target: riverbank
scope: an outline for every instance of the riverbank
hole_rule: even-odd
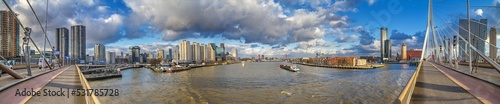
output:
[[[309,66],[320,67],[332,68],[347,69],[369,69],[380,68],[386,66],[383,64],[376,64],[370,65],[354,66],[345,66],[329,65],[320,65],[316,64],[304,63],[294,63],[297,64]]]

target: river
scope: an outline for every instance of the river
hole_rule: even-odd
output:
[[[239,64],[203,67],[175,73],[156,73],[149,69],[144,68],[128,69],[121,72],[124,77],[89,82],[92,88],[97,89],[119,89],[119,96],[104,96],[98,97],[102,103],[179,103],[183,104],[188,103],[251,103],[315,103],[391,103],[396,100],[398,96],[417,67],[404,64],[390,64],[382,68],[371,69],[367,70],[326,68],[298,65],[301,71],[296,73],[281,69],[278,66],[284,62],[255,62],[253,63],[247,63],[243,66]]]

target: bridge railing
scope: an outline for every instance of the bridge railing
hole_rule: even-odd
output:
[[[75,65],[76,68],[80,79],[81,85],[82,85],[84,90],[86,90],[91,89],[90,85],[89,85],[87,80],[81,71],[78,65]],[[85,96],[85,98],[86,104],[101,104],[99,100],[95,95],[92,90],[91,93],[92,91],[91,96]]]
[[[422,63],[421,61],[418,65],[418,66],[416,70],[412,75],[412,76],[405,87],[404,88],[402,92],[400,94],[398,98],[398,102],[397,100],[396,103],[403,104],[409,104],[411,99],[411,97],[413,93],[417,79],[419,73],[422,68],[423,61]]]

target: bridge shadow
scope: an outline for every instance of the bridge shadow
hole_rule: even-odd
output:
[[[414,101],[437,101],[441,102],[446,101],[458,101],[470,99],[476,99],[475,97],[463,98],[452,98],[442,97],[436,96],[432,96],[417,94],[413,94],[411,100]]]
[[[420,82],[416,82],[415,87],[420,87],[426,89],[432,89],[436,90],[445,91],[459,93],[468,93],[467,91],[462,88],[458,86],[441,85],[437,84],[428,83]]]

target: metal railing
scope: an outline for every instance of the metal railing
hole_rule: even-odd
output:
[[[79,78],[84,90],[86,90],[91,89],[90,85],[89,85],[87,80],[81,71],[78,65],[75,65],[76,68],[79,76]],[[86,104],[101,104],[99,100],[95,95],[93,91],[91,92],[91,96],[85,96]]]

